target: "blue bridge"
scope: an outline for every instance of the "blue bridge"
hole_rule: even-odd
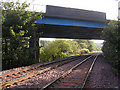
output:
[[[91,11],[79,9],[67,8],[63,7],[51,6],[47,5],[49,6],[46,6],[46,13],[43,13],[44,16],[45,17],[36,21],[38,29],[37,31],[38,31],[36,38],[36,42],[30,42],[30,47],[34,47],[36,44],[36,47],[39,47],[39,38],[56,38],[73,39],[101,39],[101,33],[103,29],[106,25],[106,14],[102,12]],[[41,50],[36,50],[35,53],[35,60],[39,61],[39,51]]]
[[[63,38],[80,39],[100,39],[101,32],[106,25],[106,14],[102,12],[91,11],[79,9],[67,8],[63,7],[51,6],[47,5],[46,8],[46,13],[44,13],[44,18],[42,19],[37,20],[36,22],[38,26],[39,30],[38,30],[40,33],[40,37],[47,38]]]

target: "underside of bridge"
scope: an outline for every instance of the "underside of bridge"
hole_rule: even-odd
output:
[[[101,34],[102,28],[97,28],[87,27],[83,27],[69,26],[55,25],[46,25],[48,24],[40,25],[38,23],[37,27],[38,25],[39,37],[44,38],[59,38],[74,39],[101,39]]]

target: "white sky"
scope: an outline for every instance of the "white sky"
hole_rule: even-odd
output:
[[[90,10],[104,12],[106,13],[107,19],[114,19],[112,20],[117,19],[118,13],[118,2],[115,0],[34,0],[34,2],[33,3],[33,4],[48,5],[60,6],[65,7],[77,8],[82,9]],[[33,1],[33,0],[30,0],[32,1]]]
[[[50,5],[59,6],[66,7],[75,8],[89,10],[104,12],[106,13],[106,18],[109,19],[113,20],[117,20],[118,14],[118,2],[115,0],[18,0],[21,2],[27,1],[28,2],[32,2],[32,4],[38,4],[35,6],[42,5],[43,5],[43,7],[46,5]],[[97,41],[95,42],[104,42],[99,40]],[[18,1],[16,0],[8,0],[11,1]],[[1,0],[4,1],[9,1],[7,0]],[[38,6],[37,9],[40,9]]]
[[[56,39],[54,38],[40,38],[40,40],[45,40],[52,41]],[[105,41],[103,40],[92,40],[93,42],[98,43],[103,43]],[[73,40],[71,39],[64,39],[67,40]]]
[[[108,19],[117,20],[118,14],[118,2],[115,0],[19,0],[21,3],[25,1],[29,2],[33,4],[38,4],[35,6],[41,5],[45,6],[46,5],[50,5],[59,6],[66,7],[75,8],[89,10],[104,12],[106,13],[107,20]],[[16,0],[1,0],[4,1],[18,1]],[[39,8],[38,6],[37,9],[40,9],[41,7]]]

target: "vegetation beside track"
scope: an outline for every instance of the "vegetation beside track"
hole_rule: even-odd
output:
[[[103,46],[102,50],[104,54],[104,55],[110,64],[120,72],[120,69],[118,68],[120,65],[120,28],[118,28],[118,24],[120,24],[120,22],[115,21],[111,21],[108,23],[108,27],[104,27],[106,28],[102,31],[102,38],[105,40]]]

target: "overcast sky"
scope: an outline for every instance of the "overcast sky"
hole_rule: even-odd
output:
[[[104,12],[106,13],[106,18],[109,19],[113,20],[117,20],[118,14],[118,2],[115,0],[20,0],[18,1],[22,2],[26,1],[31,3],[32,1],[32,4],[38,4],[35,6],[42,5],[42,7],[45,7],[45,5],[50,5],[59,6],[66,7],[75,8],[89,10]],[[17,1],[15,0],[8,0],[11,1]],[[7,0],[1,0],[4,1],[9,1]],[[39,9],[39,7],[36,8]]]
[[[107,19],[114,19],[112,20],[117,19],[118,13],[118,4],[116,0],[34,0],[33,4],[34,2],[34,4],[49,5],[61,6],[66,7],[76,8],[89,10],[98,11],[105,12],[106,13]]]
[[[75,8],[89,10],[104,12],[106,13],[107,20],[108,19],[112,19],[112,20],[116,19],[117,21],[118,13],[118,4],[117,0],[20,0],[18,1],[23,2],[25,1],[29,2],[33,4],[38,4],[35,6],[41,5],[45,6],[46,5],[50,5],[59,6],[66,7]],[[8,0],[11,1],[16,1],[18,0]],[[4,1],[9,1],[7,0],[1,0]],[[36,8],[39,9],[39,7]]]

